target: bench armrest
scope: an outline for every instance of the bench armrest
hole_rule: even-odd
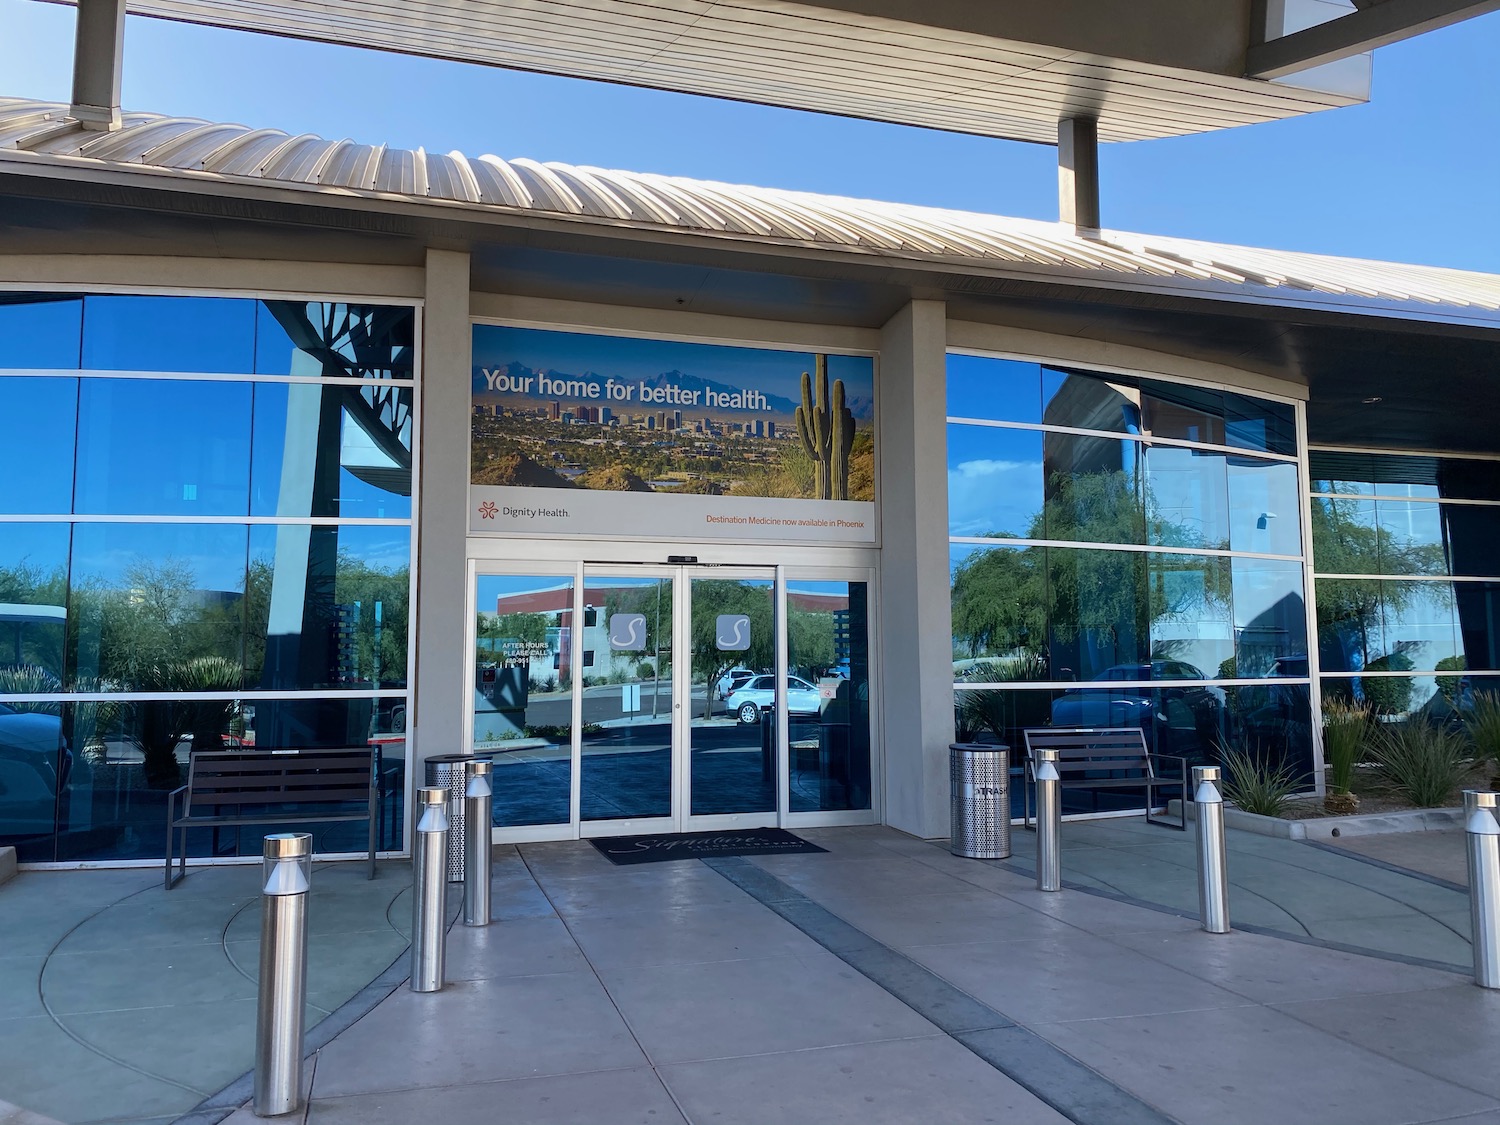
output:
[[[1178,763],[1181,779],[1187,781],[1190,777],[1187,765],[1187,759],[1183,756],[1162,754],[1154,752],[1147,752],[1145,756],[1148,760],[1158,760]],[[1161,779],[1168,780],[1178,780],[1178,776],[1170,776]],[[1162,775],[1154,775],[1160,777]]]

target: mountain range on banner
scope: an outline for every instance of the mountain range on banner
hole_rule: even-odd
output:
[[[627,413],[662,409],[658,406],[643,406],[636,400],[626,402],[605,398],[604,385],[609,377],[633,386],[642,383],[654,390],[669,385],[690,391],[710,390],[722,395],[757,388],[727,384],[674,370],[644,378],[609,376],[590,371],[577,375],[553,369],[534,369],[515,360],[497,368],[485,369],[502,371],[513,378],[542,375],[550,379],[577,380],[597,385],[600,389],[599,398],[568,400],[610,407],[617,412]],[[486,380],[477,366],[471,375],[473,393],[477,396],[495,397],[507,401],[551,402],[559,400],[558,396],[488,391]],[[871,398],[851,395],[845,402],[857,421],[867,422],[873,419],[874,407]],[[790,418],[800,403],[785,397],[767,393],[770,409],[769,413]],[[702,407],[684,409],[684,414],[705,413]]]

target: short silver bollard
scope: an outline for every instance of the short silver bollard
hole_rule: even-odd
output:
[[[1497,818],[1497,810],[1500,806],[1500,792],[1466,790],[1464,794],[1464,804],[1472,930],[1472,950],[1475,984],[1491,989],[1500,988],[1500,822]]]
[[[281,833],[263,837],[263,886],[255,1062],[252,1109],[256,1116],[268,1117],[291,1113],[301,1107],[304,1045],[304,1011],[306,991],[307,894],[310,885],[311,837],[309,833]]]
[[[448,790],[438,787],[417,788],[419,817],[414,836],[413,873],[413,908],[411,989],[416,992],[436,992],[445,984],[445,926],[446,864],[449,823],[446,809]]]
[[[1221,767],[1193,767],[1194,799],[1196,816],[1198,876],[1201,928],[1210,933],[1222,934],[1230,932],[1226,848],[1222,798],[1218,786],[1222,776]]]
[[[1040,891],[1059,891],[1061,887],[1060,836],[1061,803],[1060,796],[1060,777],[1057,767],[1059,752],[1054,749],[1041,749],[1036,752],[1038,763],[1035,770],[1037,805],[1037,886]]]
[[[464,809],[465,878],[463,923],[467,927],[482,927],[490,924],[490,887],[492,867],[491,822],[492,790],[491,777],[492,761],[475,759],[466,764],[466,779]]]

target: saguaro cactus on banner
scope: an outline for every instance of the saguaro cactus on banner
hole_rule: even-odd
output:
[[[831,399],[826,355],[815,355],[816,395],[814,400],[814,380],[806,371],[801,375],[802,405],[797,408],[795,416],[798,431],[803,447],[816,466],[816,489],[818,498],[844,500],[849,498],[849,460],[856,427],[852,413],[845,404],[845,388],[842,379],[833,382]]]

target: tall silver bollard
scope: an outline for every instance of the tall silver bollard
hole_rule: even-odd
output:
[[[311,833],[283,833],[264,836],[263,847],[263,890],[253,1102],[254,1115],[268,1117],[289,1113],[301,1107],[304,1045],[304,1012],[306,989],[307,893],[310,885]]]
[[[1218,787],[1222,774],[1221,767],[1193,767],[1194,797],[1196,817],[1198,877],[1201,926],[1207,932],[1221,934],[1230,932],[1226,848],[1222,797]]]
[[[1035,771],[1037,804],[1037,888],[1042,891],[1057,891],[1061,890],[1060,857],[1060,820],[1061,816],[1060,777],[1057,767],[1059,752],[1054,749],[1041,749],[1036,752],[1038,761]]]
[[[490,886],[492,866],[491,823],[492,789],[491,781],[492,761],[475,758],[467,763],[464,808],[465,875],[463,920],[465,926],[481,927],[490,924]]]
[[[1500,795],[1494,791],[1471,791],[1464,792],[1464,803],[1472,930],[1472,948],[1475,984],[1485,988],[1500,988],[1500,823],[1495,816],[1500,803]]]
[[[449,823],[446,808],[449,793],[445,787],[422,787],[417,790],[419,817],[414,836],[412,957],[411,990],[418,992],[436,992],[445,984],[445,925],[446,865]]]

